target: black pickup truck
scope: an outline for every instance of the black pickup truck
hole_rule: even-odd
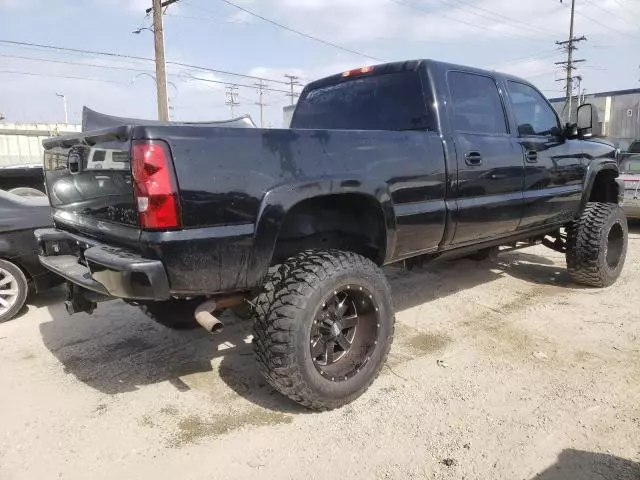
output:
[[[358,397],[377,376],[389,352],[394,330],[394,314],[390,288],[379,266],[418,257],[426,260],[485,253],[500,245],[520,246],[542,243],[566,254],[568,269],[575,282],[599,288],[614,283],[623,268],[627,246],[627,221],[619,205],[624,189],[620,182],[614,147],[589,140],[598,118],[591,105],[580,106],[577,125],[563,126],[545,97],[529,83],[511,76],[428,60],[384,64],[345,72],[308,84],[302,93],[289,129],[258,129],[130,122],[114,127],[44,141],[46,187],[54,210],[55,228],[37,231],[42,264],[70,281],[69,312],[93,311],[99,301],[122,297],[161,323],[177,329],[199,324],[214,332],[221,327],[216,311],[248,302],[253,308],[255,353],[260,370],[277,390],[311,409],[336,408]],[[90,161],[96,154],[113,159],[96,166]]]

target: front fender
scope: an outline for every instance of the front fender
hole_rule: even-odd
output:
[[[327,178],[325,179],[276,187],[266,193],[263,198],[255,228],[252,254],[247,279],[249,285],[258,285],[271,264],[280,230],[289,211],[300,202],[308,199],[331,195],[346,194],[358,194],[375,199],[380,206],[384,217],[386,232],[386,260],[395,251],[396,231],[396,221],[391,196],[387,185],[365,180],[350,178]]]
[[[619,175],[618,163],[614,159],[608,158],[599,158],[591,161],[586,172],[582,198],[580,211],[583,210],[591,195],[598,174],[604,171],[610,171],[616,179]],[[620,203],[621,195],[624,196],[624,184],[620,185],[620,182],[616,181],[616,185],[618,189],[617,195],[618,199],[618,203]]]

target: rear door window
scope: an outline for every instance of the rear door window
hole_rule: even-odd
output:
[[[291,124],[293,128],[308,129],[386,130],[434,130],[434,123],[432,117],[428,112],[424,97],[419,73],[414,70],[394,73],[365,76],[308,91],[299,101]]]
[[[506,119],[503,106],[496,83],[492,78],[485,76],[464,72],[451,71],[447,75],[452,103],[453,115],[453,125],[455,130],[467,133],[488,134],[504,134],[508,132]]]

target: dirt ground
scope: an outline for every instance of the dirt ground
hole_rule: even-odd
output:
[[[371,389],[355,403],[336,411],[320,414],[307,412],[268,388],[254,367],[249,340],[250,325],[226,313],[227,327],[222,336],[210,337],[204,331],[172,332],[149,321],[136,309],[121,302],[104,303],[93,316],[67,316],[60,302],[60,289],[36,300],[25,315],[0,326],[0,479],[259,479],[328,479],[333,477],[367,479],[538,479],[551,480],[640,479],[640,228],[632,228],[628,260],[621,280],[607,290],[583,289],[569,282],[563,256],[542,247],[504,254],[495,262],[453,261],[410,271],[388,267],[397,309],[397,335],[387,367]]]

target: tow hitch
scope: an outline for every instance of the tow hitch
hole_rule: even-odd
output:
[[[66,309],[69,315],[80,313],[92,314],[95,310],[97,306],[97,303],[109,300],[112,298],[99,294],[78,286],[70,282],[67,282],[67,299],[64,303]]]

